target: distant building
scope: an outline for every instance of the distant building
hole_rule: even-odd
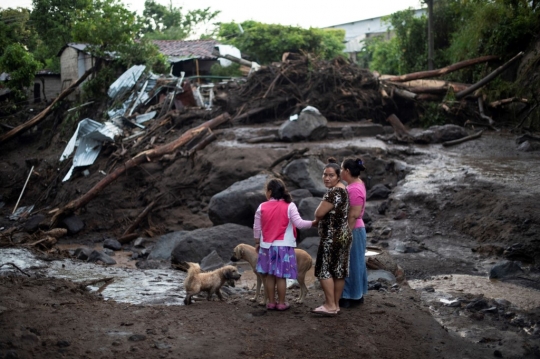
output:
[[[352,62],[357,62],[357,53],[361,51],[363,47],[363,40],[376,36],[381,36],[387,40],[394,36],[391,25],[387,22],[383,21],[384,16],[372,18],[326,27],[328,29],[340,29],[345,30],[345,50]],[[414,16],[419,17],[426,13],[427,9],[416,9]]]
[[[61,77],[61,86],[62,90],[68,88],[71,84],[76,82],[84,73],[95,65],[96,58],[88,52],[86,50],[89,45],[78,43],[68,43],[59,51],[58,56],[60,57]]]
[[[28,100],[37,103],[43,101],[49,101],[55,99],[61,91],[61,78],[60,74],[46,70],[40,70],[35,75],[32,85],[26,88],[26,92]],[[10,95],[11,91],[7,86],[7,82],[10,78],[9,73],[2,73],[0,76],[0,100]]]

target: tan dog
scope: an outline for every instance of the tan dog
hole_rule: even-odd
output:
[[[222,267],[210,272],[202,272],[199,264],[190,262],[185,262],[181,264],[187,268],[187,276],[184,282],[186,292],[186,296],[184,300],[184,304],[188,305],[192,303],[192,296],[204,291],[208,293],[207,299],[211,300],[213,294],[216,293],[219,299],[223,302],[223,298],[220,289],[227,281],[236,280],[240,279],[241,275],[238,271],[236,267],[230,265]]]
[[[258,301],[262,284],[262,275],[256,271],[258,255],[254,247],[246,244],[239,244],[234,249],[231,261],[245,260],[249,263],[257,277],[256,293],[254,298],[249,299],[252,301]],[[297,278],[301,291],[300,297],[295,300],[296,303],[302,303],[308,291],[307,287],[305,284],[305,278],[307,271],[313,266],[313,261],[310,255],[305,251],[301,249],[295,248],[295,254],[297,262]],[[264,301],[265,305],[268,299],[263,293]]]

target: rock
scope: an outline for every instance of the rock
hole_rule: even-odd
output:
[[[441,126],[432,126],[426,130],[414,136],[414,142],[419,143],[425,144],[430,143],[439,143],[459,139],[468,136],[468,133],[465,128],[456,125],[449,124]]]
[[[395,284],[396,282],[396,278],[391,272],[384,270],[368,270],[368,282],[377,281],[385,281],[390,283],[391,284]]]
[[[328,122],[326,118],[320,114],[318,110],[312,111],[306,108],[299,115],[297,120],[292,121],[288,120],[281,125],[278,131],[279,138],[283,141],[290,142],[296,142],[305,140],[312,141],[318,141],[326,138],[328,134]]]
[[[218,225],[226,223],[234,223],[246,226],[253,226],[254,216],[255,212],[260,204],[266,200],[264,192],[264,187],[269,179],[269,175],[265,174],[260,174],[236,183],[223,191],[218,193],[211,198],[209,205],[209,210],[208,214],[210,219],[214,225]]]
[[[484,299],[476,299],[465,306],[465,309],[472,310],[476,310],[476,311],[487,308],[488,306],[488,304],[486,300]]]
[[[166,261],[154,260],[140,260],[135,263],[137,268],[142,269],[169,269],[170,267],[170,261],[164,262]]]
[[[321,198],[311,197],[301,199],[298,209],[300,216],[305,220],[314,220],[314,214],[316,209],[321,202]],[[299,242],[308,237],[318,237],[318,230],[316,226],[311,228],[301,229],[297,229],[298,238]]]
[[[290,193],[293,199],[293,201],[296,205],[298,207],[301,200],[305,198],[313,197],[313,196],[309,190],[305,189],[298,189],[290,191]]]
[[[367,192],[367,200],[384,199],[388,198],[389,194],[390,195],[391,191],[389,188],[382,184],[378,184],[374,186]]]
[[[176,263],[184,261],[199,263],[202,259],[215,250],[221,258],[230,258],[233,250],[235,246],[241,243],[253,244],[253,232],[252,228],[230,223],[226,224],[208,228],[203,228],[188,232],[183,232],[177,236],[181,237],[171,254],[171,262]]]
[[[385,201],[380,204],[377,209],[378,213],[382,215],[385,215],[387,210],[388,210],[389,206],[388,201]]]
[[[144,247],[143,243],[144,239],[142,237],[138,237],[133,243],[134,248],[135,247],[142,248]]]
[[[114,250],[108,249],[109,248],[104,248],[103,250],[103,254],[104,253],[107,255],[113,257],[111,256],[115,256],[115,254]]]
[[[171,254],[173,250],[180,241],[184,238],[183,235],[184,233],[188,233],[188,231],[176,231],[160,236],[157,240],[151,252],[148,257],[148,260],[159,260],[170,261]]]
[[[354,138],[354,132],[351,126],[344,126],[343,128],[342,126],[341,132],[344,139],[350,139]]]
[[[135,342],[142,341],[146,340],[146,336],[141,334],[134,334],[129,337],[128,340],[131,341]]]
[[[110,249],[114,251],[118,251],[122,249],[122,245],[118,240],[111,238],[109,238],[105,240],[102,247]]]
[[[371,217],[367,211],[364,211],[364,213],[362,217],[364,224],[366,224],[372,222],[372,221]]]
[[[100,261],[107,265],[113,265],[117,263],[114,259],[102,252],[96,251],[98,250],[93,250],[88,258],[89,263],[90,262],[95,262]]]
[[[39,224],[47,217],[45,215],[40,213],[35,215],[31,217],[24,223],[23,228],[27,233],[32,233],[36,232],[39,228]]]
[[[325,164],[321,161],[312,157],[307,158],[298,159],[291,162],[282,169],[282,174],[300,188],[307,189],[315,196],[321,196],[325,194],[327,190],[322,181],[322,175]]]
[[[203,271],[211,271],[220,267],[224,266],[224,262],[223,260],[214,249],[212,252],[201,260],[200,266]]]
[[[533,150],[533,149],[530,142],[528,141],[526,141],[522,143],[517,147],[518,152],[519,151],[524,152],[528,152]]]
[[[320,238],[318,237],[309,237],[304,239],[298,244],[298,248],[302,249],[309,253],[311,257],[315,259],[317,255],[318,247],[320,242]]]
[[[80,260],[87,261],[90,256],[94,250],[90,248],[86,247],[80,247],[82,248],[77,248],[74,252],[74,257]]]
[[[69,341],[65,340],[59,340],[56,345],[59,347],[63,348],[68,347],[71,345]]]
[[[74,215],[73,215],[63,219],[62,222],[66,227],[68,229],[68,233],[71,234],[76,234],[80,232],[84,227],[84,223],[83,222],[78,216]]]
[[[512,261],[508,261],[499,263],[494,266],[490,269],[489,278],[492,279],[500,279],[513,276],[518,273],[522,273],[524,271],[521,267],[518,262]]]

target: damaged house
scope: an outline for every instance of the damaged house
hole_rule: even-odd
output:
[[[169,40],[154,40],[153,43],[158,47],[160,52],[166,56],[172,67],[172,75],[179,77],[182,71],[186,77],[210,75],[210,70],[213,65],[217,63],[224,67],[229,66],[232,62],[226,59],[217,57],[214,50],[218,48],[220,55],[231,55],[238,58],[241,58],[240,50],[233,46],[220,44],[214,40],[195,40],[191,41]]]

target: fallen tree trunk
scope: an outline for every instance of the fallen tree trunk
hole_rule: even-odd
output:
[[[84,206],[94,198],[107,186],[118,178],[118,177],[129,169],[146,162],[151,162],[152,160],[161,158],[165,154],[171,153],[188,142],[198,134],[208,128],[214,128],[224,123],[230,119],[229,113],[225,113],[198,126],[187,131],[177,139],[165,145],[149,150],[140,153],[133,158],[129,160],[105,177],[87,192],[80,197],[72,201],[55,213],[51,221],[51,226],[54,226],[59,218],[76,210]]]
[[[71,94],[89,75],[93,72],[94,68],[91,68],[84,73],[77,81],[61,93],[59,95],[52,103],[32,119],[21,125],[14,128],[10,131],[0,137],[0,144],[6,141],[32,127],[42,121],[49,114],[56,103],[62,100]]]
[[[470,94],[476,90],[482,87],[488,83],[509,67],[511,64],[524,55],[524,53],[520,52],[515,56],[507,62],[495,70],[487,76],[481,80],[471,86],[465,90],[461,91],[456,94],[456,99],[460,99]]]
[[[441,76],[453,72],[466,67],[493,60],[498,59],[498,56],[491,55],[489,56],[485,56],[456,63],[452,65],[439,69],[417,72],[403,75],[399,76],[394,76],[380,79],[383,80],[398,82],[402,82],[406,81]]]
[[[446,147],[458,144],[472,140],[481,137],[483,130],[475,134],[461,138],[456,140],[448,141],[442,143],[443,146]]]

